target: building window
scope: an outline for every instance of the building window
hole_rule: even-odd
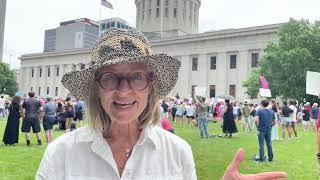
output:
[[[236,62],[237,56],[235,55],[230,55],[230,69],[236,69],[236,65],[237,61]]]
[[[42,68],[40,68],[39,71],[39,77],[42,77]]]
[[[115,27],[115,22],[113,21],[111,21],[111,27]]]
[[[31,93],[33,91],[33,87],[31,87],[30,89]]]
[[[169,17],[169,15],[168,8],[165,8],[165,17]]]
[[[72,70],[76,70],[76,65],[74,63],[72,66]]]
[[[173,17],[176,18],[177,16],[177,8],[172,9],[174,10],[173,13]]]
[[[186,10],[186,0],[184,2],[184,10]]]
[[[51,88],[47,87],[47,95],[49,95],[49,89]]]
[[[191,97],[194,98],[195,92],[195,87],[196,89],[197,85],[192,85],[191,88]]]
[[[230,95],[234,97],[236,97],[236,85],[229,85],[229,95]]]
[[[150,18],[152,13],[152,9],[149,9],[148,14],[149,18]]]
[[[215,85],[210,85],[210,95],[209,93],[210,97],[210,98],[215,97],[216,87]]]
[[[159,8],[158,7],[156,10],[156,16],[158,19],[160,12]]]
[[[251,60],[251,67],[257,67],[258,65],[259,54],[257,53],[252,53]]]
[[[169,0],[165,0],[165,6],[169,6]]]
[[[83,69],[85,69],[85,64],[81,64],[80,67],[81,71]]]
[[[145,10],[145,0],[142,0],[142,9]]]
[[[48,76],[49,78],[50,76],[50,67],[49,67],[47,72]]]
[[[210,70],[215,70],[216,68],[216,56],[211,56],[210,59]]]
[[[32,71],[31,74],[33,78],[34,76],[34,69],[33,67],[31,71]]]
[[[56,76],[59,76],[59,67],[56,67]]]
[[[160,0],[157,0],[157,6],[160,6]]]
[[[192,71],[197,71],[198,67],[198,58],[192,58]]]
[[[55,87],[55,96],[58,96],[58,87]]]
[[[42,95],[41,94],[41,87],[38,87],[38,96]]]

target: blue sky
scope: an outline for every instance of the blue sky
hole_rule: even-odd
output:
[[[12,67],[19,68],[19,62],[18,57],[22,54],[34,53],[43,51],[44,35],[44,31],[47,29],[58,27],[60,22],[85,17],[99,21],[99,6],[100,0],[7,0],[7,8],[4,47],[4,61],[9,63],[11,58]],[[224,0],[201,0],[199,20],[199,32],[214,30],[245,27],[263,25],[276,23],[287,22],[290,17],[300,19],[320,20],[320,0]],[[135,7],[134,0],[110,0],[114,6],[114,10],[103,8],[102,15],[102,19],[113,17],[119,17],[124,19],[134,26],[135,24]]]

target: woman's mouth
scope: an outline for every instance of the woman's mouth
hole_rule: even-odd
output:
[[[114,106],[116,106],[118,108],[123,108],[123,109],[132,107],[136,102],[137,101],[123,102],[115,101],[113,102]]]

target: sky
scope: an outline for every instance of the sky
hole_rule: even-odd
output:
[[[22,54],[39,53],[43,52],[44,40],[44,30],[58,27],[60,22],[75,19],[86,17],[95,20],[100,20],[100,0],[7,0],[5,29],[3,62],[10,63],[12,68],[19,68],[20,61],[18,59]],[[320,0],[201,0],[199,19],[199,32],[203,32],[211,30],[217,30],[233,28],[239,28],[287,22],[291,18],[299,19],[320,20]],[[135,12],[136,10],[134,0],[108,0],[114,5],[114,10],[102,8],[101,19],[105,19],[113,17],[119,17],[127,21],[130,25],[135,26]]]

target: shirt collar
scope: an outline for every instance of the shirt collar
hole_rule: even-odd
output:
[[[155,132],[157,127],[152,125],[147,125],[142,131],[138,140],[137,145],[142,145],[145,143],[151,143],[157,151],[158,148],[159,150],[160,141],[159,137]],[[87,142],[92,142],[98,139],[103,139],[102,131],[100,130],[93,130],[88,127],[78,128],[78,132],[75,139],[76,143]]]

